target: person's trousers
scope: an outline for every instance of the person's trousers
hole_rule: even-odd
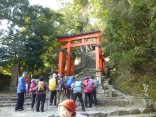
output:
[[[53,99],[54,101],[54,105],[56,105],[56,96],[57,94],[56,89],[55,91],[51,91],[50,100],[50,104],[52,104],[53,103]]]
[[[18,98],[16,104],[15,110],[22,109],[23,109],[24,99],[24,93],[18,93],[17,96],[18,94]]]
[[[36,100],[36,94],[34,93],[32,93],[32,99],[31,97],[32,101],[31,104],[31,108],[33,108]]]
[[[88,104],[87,98],[89,98],[89,107],[92,107],[92,92],[88,93],[85,93],[85,105],[87,108],[87,102]]]
[[[97,99],[96,94],[96,90],[95,88],[92,92],[93,97],[93,101],[96,107],[97,103]]]
[[[64,99],[64,95],[62,91],[58,91],[57,94],[57,104],[58,106],[60,102],[61,103]]]
[[[82,109],[85,109],[83,100],[82,95],[82,93],[73,93],[73,97],[74,103],[76,101],[77,97],[78,97],[82,107]]]
[[[36,107],[36,111],[39,111],[40,105],[41,102],[41,111],[44,111],[44,106],[46,95],[47,94],[37,94],[37,98],[36,102],[37,100]]]

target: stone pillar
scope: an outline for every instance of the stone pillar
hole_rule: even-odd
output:
[[[99,82],[100,85],[101,83],[101,70],[102,69],[98,68],[96,70],[96,78]]]
[[[112,97],[112,85],[109,85],[109,97]]]
[[[97,74],[96,77],[96,78],[99,82],[100,86],[101,84],[101,74]]]

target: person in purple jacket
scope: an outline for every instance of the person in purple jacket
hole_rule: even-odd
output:
[[[26,84],[25,79],[27,76],[27,72],[23,72],[21,77],[18,78],[18,83],[17,90],[17,94],[18,96],[16,104],[15,111],[20,111],[24,110],[23,106],[24,102],[24,94],[26,91]]]

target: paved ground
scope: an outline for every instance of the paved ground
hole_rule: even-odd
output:
[[[59,113],[56,107],[57,106],[48,106],[48,110],[44,112],[38,112],[31,110],[29,106],[27,106],[24,111],[16,111],[15,112],[14,107],[0,107],[0,117],[51,117],[49,116],[54,117],[54,116],[57,117],[59,116]],[[84,112],[81,111],[81,107],[79,105],[77,108],[77,113],[80,113],[86,115],[86,114],[89,115],[99,115],[100,112],[101,114],[101,116],[95,116],[98,117],[105,117],[107,114],[107,117],[118,117],[117,114],[120,111],[127,111],[133,108],[131,107],[125,107],[109,106],[99,106],[90,108],[86,108],[86,111]],[[156,113],[152,113],[150,114],[144,114],[128,115],[122,115],[122,117],[156,117]]]
[[[138,108],[139,107],[128,106],[124,107],[116,106],[108,106],[100,104],[100,105],[96,107],[94,106],[91,108],[86,108],[86,110],[85,112],[81,111],[81,107],[78,102],[77,105],[77,113],[80,113],[86,115],[97,115],[94,117],[120,117],[118,116],[127,117],[156,117],[156,113],[144,114],[137,114],[133,115],[127,114],[132,110],[137,110]],[[59,115],[59,113],[56,106],[50,106],[49,103],[46,102],[45,105],[45,110],[48,110],[44,112],[37,112],[30,109],[30,105],[25,105],[25,110],[23,111],[15,111],[15,107],[13,106],[7,107],[0,107],[0,117],[58,117]],[[1,95],[6,96],[11,95],[9,94],[0,94]],[[47,98],[49,98],[50,93],[47,93]],[[13,95],[17,95],[15,94],[11,94],[13,97]]]

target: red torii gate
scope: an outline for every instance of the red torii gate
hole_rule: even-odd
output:
[[[75,60],[72,60],[71,57],[71,48],[83,46],[90,45],[96,45],[95,49],[96,53],[96,70],[101,69],[101,73],[105,73],[105,68],[104,64],[105,64],[104,58],[102,54],[102,50],[100,46],[100,36],[103,34],[100,32],[94,32],[90,33],[82,34],[78,35],[62,37],[58,37],[58,42],[62,43],[62,44],[59,54],[59,59],[58,70],[58,74],[64,74],[68,76],[71,75],[75,75],[75,66],[74,64]],[[90,39],[95,39],[92,41],[88,40]],[[67,55],[65,54],[65,50],[67,51]]]

